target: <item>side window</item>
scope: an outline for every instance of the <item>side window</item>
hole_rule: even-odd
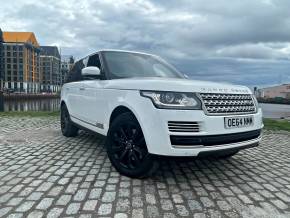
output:
[[[66,83],[67,82],[74,82],[82,80],[81,70],[85,67],[84,62],[83,64],[83,60],[79,60],[81,61],[76,62],[70,71],[67,77]]]
[[[88,63],[89,57],[87,57],[83,59],[82,62],[84,66],[85,67],[89,65],[87,65]]]
[[[101,69],[101,65],[100,61],[99,56],[98,54],[93,54],[95,55],[90,56],[88,61],[87,66],[95,66],[99,68],[100,69]]]

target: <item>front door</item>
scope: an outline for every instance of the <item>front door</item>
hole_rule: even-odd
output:
[[[74,66],[70,73],[68,80],[70,82],[69,85],[64,87],[65,90],[68,94],[67,98],[68,98],[67,102],[70,115],[74,118],[77,119],[81,119],[82,112],[81,101],[81,91],[83,87],[83,83],[81,73],[81,71],[85,66],[82,59],[74,64]]]
[[[103,119],[104,121],[103,115],[107,104],[104,98],[103,86],[104,80],[100,80],[100,78],[89,78],[88,80],[84,80],[83,83],[83,90],[81,91],[82,97],[81,103],[82,105],[82,113],[84,121],[89,124],[93,126],[98,132],[102,132],[104,128],[104,126]],[[98,54],[93,54],[95,55],[90,56],[88,61],[87,66],[95,66],[99,68],[100,69],[102,69],[101,66]]]

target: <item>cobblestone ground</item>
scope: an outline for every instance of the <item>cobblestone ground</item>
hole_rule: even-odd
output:
[[[66,138],[61,135],[57,118],[0,118],[0,217],[116,217],[120,218],[129,217],[230,217],[290,217],[290,134],[279,132],[265,132],[263,141],[259,147],[241,152],[229,160],[203,159],[196,160],[192,159],[167,159],[161,160],[161,167],[154,177],[143,180],[135,180],[120,176],[110,164],[103,146],[104,140],[82,132],[75,138]]]

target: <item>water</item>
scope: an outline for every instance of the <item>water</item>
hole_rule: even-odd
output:
[[[16,100],[5,101],[4,104],[4,111],[55,111],[59,110],[59,101],[61,101],[57,98],[46,98],[44,99],[25,100],[21,100],[15,101]],[[274,104],[268,104],[262,103],[258,105],[260,105],[263,111],[263,116],[266,118],[273,118],[290,117],[290,105]]]
[[[59,107],[60,99],[56,98],[44,98],[46,99],[42,99],[22,100],[8,100],[4,101],[4,111],[58,111],[59,109]]]
[[[290,117],[290,105],[277,104],[273,104],[262,103],[258,104],[260,105],[263,111],[263,117],[268,118],[273,118]]]

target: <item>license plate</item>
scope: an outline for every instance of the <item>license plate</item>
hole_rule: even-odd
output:
[[[225,126],[226,129],[237,128],[239,128],[251,126],[254,124],[254,120],[253,116],[244,116],[242,117],[226,117],[224,118]]]

